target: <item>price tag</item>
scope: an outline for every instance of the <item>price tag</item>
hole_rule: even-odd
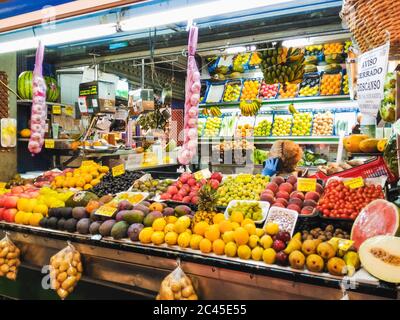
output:
[[[50,149],[54,149],[55,147],[55,141],[52,139],[45,139],[45,148]]]
[[[211,173],[209,169],[204,169],[199,171],[198,171],[193,174],[196,180],[206,179],[210,178],[212,174]]]
[[[115,177],[121,175],[125,173],[125,168],[124,164],[119,164],[121,165],[118,165],[112,168],[112,173],[113,177]]]
[[[95,234],[97,235],[92,235],[90,239],[93,240],[94,240],[98,241],[102,239],[102,236],[99,234]]]
[[[69,116],[73,116],[74,112],[74,107],[69,105],[67,105],[64,110],[65,115]]]
[[[115,208],[107,206],[102,206],[96,210],[95,213],[97,215],[105,216],[108,217],[112,217],[117,210],[117,208]]]
[[[312,191],[316,191],[316,188],[317,180],[313,178],[298,178],[297,181],[297,191],[307,192]]]
[[[356,177],[358,178],[349,179],[351,180],[344,181],[344,185],[349,187],[350,189],[354,189],[359,188],[364,186],[364,181],[362,177]]]
[[[52,108],[52,113],[55,115],[60,115],[61,113],[61,106],[59,105],[53,105]]]
[[[7,183],[5,182],[0,182],[0,189],[5,189]]]

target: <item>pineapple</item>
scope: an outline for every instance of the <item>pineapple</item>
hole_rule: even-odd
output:
[[[218,196],[216,190],[212,188],[209,184],[204,184],[198,193],[199,200],[198,201],[198,211],[194,214],[193,225],[201,221],[205,221],[209,224],[213,224],[213,218],[216,213],[216,208]]]

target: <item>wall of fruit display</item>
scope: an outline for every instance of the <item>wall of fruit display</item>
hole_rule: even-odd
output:
[[[300,109],[292,113],[285,111],[262,111],[244,115],[230,112],[226,113],[220,113],[220,116],[207,116],[201,115],[198,125],[198,132],[200,137],[228,137],[232,136],[244,138],[247,137],[260,137],[299,136],[336,136],[338,131],[337,125],[345,123],[345,133],[350,133],[352,126],[356,124],[357,116],[357,110],[350,108],[333,108],[331,109]],[[210,108],[218,108],[214,106]],[[254,110],[258,109],[256,106]]]
[[[258,47],[259,52],[247,53],[240,53],[233,56],[207,58],[212,62],[207,66],[212,79],[203,81],[203,90],[201,103],[218,103],[260,99],[264,100],[303,97],[345,95],[349,94],[348,77],[345,62],[350,44],[350,40],[343,43],[338,42],[307,46],[303,48],[287,48],[283,47],[271,48]],[[245,77],[246,73],[253,74],[255,69],[261,69],[264,78],[257,78]]]

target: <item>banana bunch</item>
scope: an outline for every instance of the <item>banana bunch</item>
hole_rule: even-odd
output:
[[[214,107],[207,108],[203,108],[202,111],[202,115],[207,116],[219,117],[223,114],[222,113],[219,107],[212,106]]]
[[[290,104],[289,104],[288,108],[289,112],[293,115],[293,114],[298,113],[298,112],[294,106],[294,104],[292,103]]]
[[[262,63],[266,66],[270,66],[278,64],[286,63],[288,50],[286,47],[279,47],[277,48],[270,48],[261,52],[262,59]]]
[[[259,100],[242,100],[240,103],[239,108],[240,106],[241,114],[244,116],[254,116],[257,114],[261,107],[261,101]]]
[[[283,65],[274,65],[263,69],[264,79],[267,84],[273,84],[278,82],[282,83],[287,82],[291,82],[295,80],[302,79],[304,72],[304,65],[302,60],[301,60]]]

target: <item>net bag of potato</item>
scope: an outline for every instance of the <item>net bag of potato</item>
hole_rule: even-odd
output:
[[[198,297],[195,291],[191,280],[183,271],[178,264],[178,267],[166,277],[164,279],[161,284],[161,287],[159,293],[156,298],[156,300],[198,300]]]
[[[72,244],[68,242],[69,245],[50,258],[50,274],[51,288],[56,291],[61,299],[65,299],[74,289],[78,282],[81,278],[83,270],[80,253],[78,252]]]
[[[18,247],[14,244],[8,236],[8,233],[0,242],[0,276],[5,276],[11,280],[16,280],[18,269],[19,264],[20,266],[20,251]]]

